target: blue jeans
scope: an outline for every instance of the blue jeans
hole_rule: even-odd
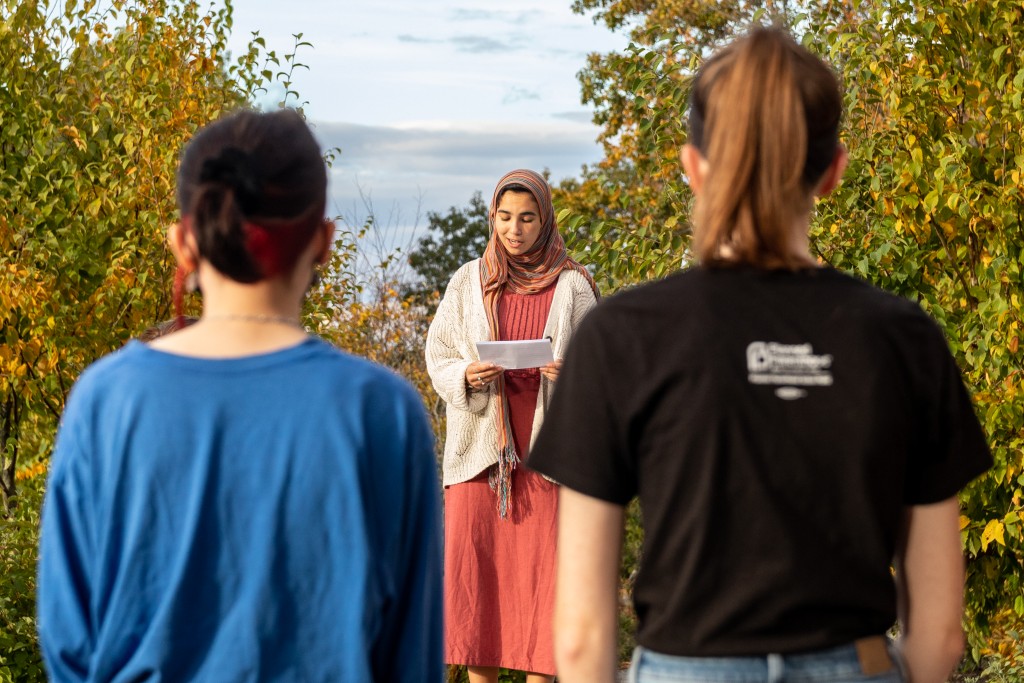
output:
[[[877,655],[872,663],[863,662],[854,643],[831,649],[797,654],[772,654],[754,657],[684,657],[661,654],[639,647],[634,652],[628,679],[631,683],[903,683],[908,680],[903,672],[904,666],[899,653],[889,644],[882,651],[880,665]],[[889,662],[885,663],[885,650],[888,651]]]

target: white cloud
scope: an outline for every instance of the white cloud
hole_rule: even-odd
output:
[[[582,124],[588,124],[592,122],[593,118],[593,112],[586,110],[579,110],[575,111],[556,112],[552,114],[552,117]]]
[[[579,105],[579,87],[575,74],[584,66],[586,53],[624,47],[628,40],[592,23],[590,18],[572,14],[569,1],[554,3],[549,0],[522,0],[513,7],[494,8],[493,0],[388,0],[353,0],[341,4],[328,0],[292,0],[285,11],[273,0],[247,0],[234,4],[234,29],[230,49],[240,55],[252,31],[259,31],[279,56],[290,52],[297,32],[314,47],[300,49],[296,59],[309,68],[294,72],[294,84],[313,119],[390,124],[410,119],[515,121],[548,119],[551,112],[570,110]],[[505,101],[512,87],[539,94],[541,99]]]
[[[469,35],[458,35],[449,39],[459,52],[479,54],[480,53],[506,53],[519,48],[514,46],[509,43],[493,39],[487,36]]]
[[[409,34],[401,34],[396,37],[400,42],[424,44],[437,44],[443,42],[442,40],[417,36]]]
[[[466,124],[455,126],[422,123],[403,126],[372,126],[338,123],[316,124],[315,134],[325,148],[341,147],[341,153],[334,161],[331,176],[331,199],[337,213],[349,215],[361,208],[360,191],[369,195],[377,211],[399,208],[405,222],[411,222],[417,212],[446,211],[449,206],[465,206],[475,190],[489,197],[497,180],[508,171],[517,168],[530,168],[541,172],[548,168],[553,183],[570,176],[578,176],[582,164],[596,162],[602,156],[594,140],[597,130],[591,126],[556,122],[543,125],[524,125]]]
[[[590,112],[581,107],[576,73],[585,66],[585,54],[623,48],[629,40],[571,12],[569,0],[521,0],[514,6],[496,6],[493,0],[349,0],[292,0],[284,12],[275,0],[246,0],[234,4],[233,53],[242,53],[252,31],[258,30],[278,56],[290,53],[297,32],[314,47],[301,49],[296,59],[309,68],[294,72],[294,85],[324,147],[342,147],[331,174],[332,211],[349,216],[365,214],[359,190],[368,196],[379,216],[402,226],[425,225],[425,212],[465,206],[475,190],[489,198],[496,180],[512,168],[550,169],[553,181],[579,174],[581,167],[602,158]],[[272,88],[265,101],[272,107],[282,95]]]
[[[503,104],[510,104],[526,100],[541,100],[542,98],[538,92],[517,86],[513,86],[506,94],[503,100]]]

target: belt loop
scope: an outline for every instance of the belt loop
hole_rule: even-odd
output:
[[[784,655],[776,653],[769,653],[766,658],[767,668],[767,679],[768,683],[779,683],[785,680],[786,674],[786,664]]]
[[[883,636],[871,636],[859,639],[854,642],[861,670],[864,675],[875,676],[892,670],[895,666],[887,646],[887,639]]]
[[[639,645],[635,645],[633,654],[629,669],[628,670],[626,679],[628,683],[638,683],[639,669],[643,652],[643,648]]]

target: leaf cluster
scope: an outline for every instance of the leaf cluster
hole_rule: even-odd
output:
[[[197,128],[231,110],[247,105],[264,85],[261,69],[267,64],[261,44],[255,42],[234,61],[226,50],[231,27],[231,3],[203,8],[196,0],[70,0],[64,4],[31,0],[0,0],[0,381],[0,582],[0,680],[43,680],[34,634],[34,561],[41,469],[47,458],[68,391],[83,368],[170,313],[172,262],[164,244],[164,228],[176,218],[174,179],[179,151]]]
[[[39,523],[39,510],[42,494],[43,477],[33,477],[25,482],[21,503],[11,519],[0,523],[0,576],[3,580],[4,589],[0,594],[0,683],[32,683],[46,681],[41,656],[36,640],[35,603],[35,577],[37,558],[37,542]]]
[[[62,3],[4,1],[0,34],[0,334],[0,468],[6,509],[13,494],[15,465],[30,436],[22,430],[31,416],[44,416],[51,427],[61,413],[69,386],[86,365],[154,322],[168,318],[172,261],[164,247],[163,228],[175,219],[174,177],[180,148],[199,126],[248,102],[261,81],[257,46],[229,65],[226,47],[231,24],[231,7],[202,9],[196,1],[120,0],[105,5],[89,0]]]
[[[851,166],[841,189],[822,205],[812,238],[822,259],[917,301],[941,323],[971,391],[994,453],[995,467],[963,492],[961,525],[964,545],[969,557],[967,599],[972,654],[977,658],[991,651],[985,639],[995,619],[1024,616],[1024,507],[1024,414],[1019,410],[1024,368],[1020,354],[1024,205],[1021,177],[1024,167],[1024,69],[1016,47],[1024,37],[1024,10],[1019,3],[996,0],[976,3],[933,3],[927,8],[897,3],[873,4],[859,21],[836,23],[822,35],[832,61],[841,66],[849,97],[845,138],[851,153]]]

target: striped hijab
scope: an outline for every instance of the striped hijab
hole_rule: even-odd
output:
[[[507,289],[517,294],[536,294],[555,283],[564,269],[576,270],[584,276],[598,297],[596,284],[587,270],[568,256],[564,241],[558,230],[549,186],[542,176],[531,170],[519,169],[506,174],[496,185],[489,212],[490,238],[483,256],[480,271],[483,299],[492,340],[500,340],[498,308],[502,293]],[[540,235],[528,253],[517,256],[508,253],[495,231],[495,219],[499,199],[510,187],[518,191],[528,191],[533,197],[538,207],[541,223]],[[489,472],[490,487],[498,493],[498,511],[501,518],[507,518],[511,495],[511,473],[520,459],[516,453],[509,420],[504,380],[502,375],[496,385],[499,398],[497,415],[499,440],[499,462]]]

